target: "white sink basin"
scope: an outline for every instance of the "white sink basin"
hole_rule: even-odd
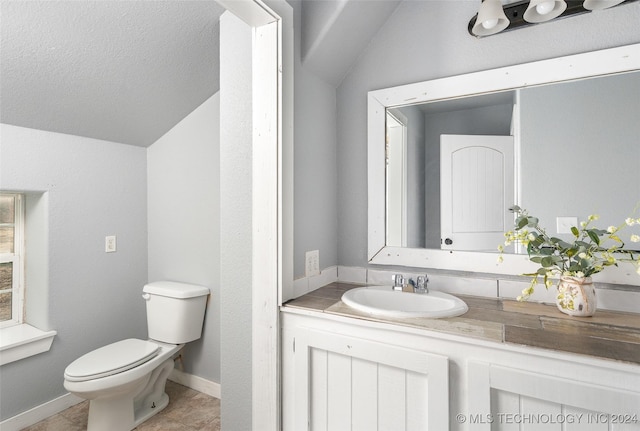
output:
[[[433,290],[426,294],[422,294],[407,292],[395,291],[389,286],[368,286],[349,290],[344,293],[341,299],[343,303],[359,311],[378,316],[397,318],[419,317],[432,318],[453,317],[461,315],[469,311],[466,303],[453,295]]]

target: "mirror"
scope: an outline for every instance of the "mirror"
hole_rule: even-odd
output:
[[[600,226],[616,225],[629,216],[640,199],[640,193],[635,173],[640,155],[640,125],[636,118],[640,109],[640,44],[407,85],[369,92],[369,262],[409,266],[477,270],[461,262],[470,249],[474,259],[495,265],[496,249],[503,239],[502,233],[512,227],[513,217],[505,211],[486,210],[491,227],[497,235],[488,238],[483,245],[468,245],[460,236],[458,229],[451,235],[445,233],[452,220],[442,220],[446,214],[462,214],[460,202],[469,202],[476,225],[484,213],[473,200],[477,190],[458,200],[455,193],[442,193],[441,159],[448,153],[441,151],[441,135],[470,136],[512,136],[513,155],[505,165],[513,170],[512,188],[502,192],[498,206],[504,210],[515,203],[532,211],[555,236],[562,236],[562,221],[581,220],[594,213],[601,215]],[[498,190],[497,186],[484,185],[479,190]],[[485,203],[489,198],[482,196],[476,202]]]

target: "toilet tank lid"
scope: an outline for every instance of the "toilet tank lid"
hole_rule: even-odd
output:
[[[203,286],[171,281],[155,281],[144,286],[143,291],[145,293],[168,297],[183,299],[208,295],[210,292],[209,288]]]

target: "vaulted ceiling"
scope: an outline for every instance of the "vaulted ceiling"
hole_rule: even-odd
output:
[[[219,17],[224,10],[213,0],[124,1],[110,0],[87,1],[1,0],[0,5],[0,123],[81,136],[140,146],[149,146],[219,89]],[[302,40],[300,48],[303,65],[334,86],[338,85],[371,39],[402,0],[288,0],[302,9]]]
[[[3,0],[0,4],[0,122],[8,124],[141,146],[150,145],[218,90],[218,44],[219,35],[218,18],[224,10],[213,1],[45,1]]]

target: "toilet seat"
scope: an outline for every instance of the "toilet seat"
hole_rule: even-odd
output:
[[[161,347],[153,342],[137,339],[126,339],[100,348],[86,354],[77,359],[68,366],[65,370],[64,376],[66,380],[73,382],[80,382],[105,377],[126,371],[136,367],[148,361],[157,355]]]

